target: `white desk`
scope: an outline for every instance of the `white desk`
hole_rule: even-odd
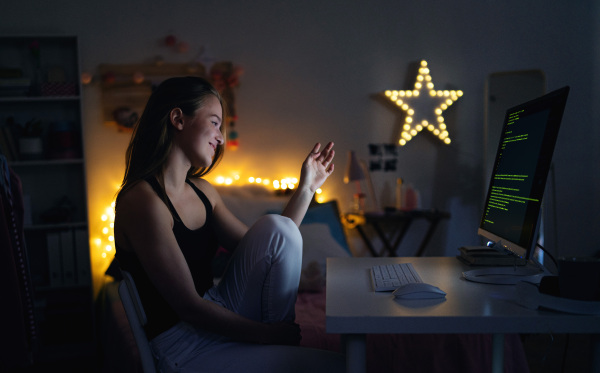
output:
[[[493,371],[503,371],[503,334],[508,333],[572,333],[595,334],[592,356],[600,354],[600,316],[584,316],[541,310],[530,310],[515,303],[515,287],[510,285],[492,285],[470,282],[461,278],[462,271],[470,269],[453,257],[369,258],[328,258],[327,265],[326,329],[328,333],[338,333],[344,335],[346,344],[347,368],[349,372],[365,372],[366,365],[365,335],[372,333],[448,333],[452,334],[485,333],[494,334]],[[446,298],[421,300],[395,300],[389,292],[373,292],[368,270],[373,264],[411,262],[425,282],[438,286],[447,293]],[[598,372],[600,368],[598,361],[593,361],[593,370]]]

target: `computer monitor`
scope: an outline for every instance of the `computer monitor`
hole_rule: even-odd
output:
[[[488,245],[500,251],[510,253],[521,258],[530,259],[537,242],[540,219],[540,211],[547,178],[557,137],[569,90],[568,86],[507,110],[486,198],[482,217],[478,230],[478,234],[489,241]]]

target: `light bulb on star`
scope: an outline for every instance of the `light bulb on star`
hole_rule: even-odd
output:
[[[435,90],[430,73],[427,62],[422,60],[419,67],[419,71],[414,84],[414,89],[410,90],[388,90],[384,93],[386,97],[406,113],[405,119],[399,139],[399,145],[403,146],[424,129],[428,130],[446,144],[450,144],[451,142],[445,121],[442,113],[464,94],[461,90]]]

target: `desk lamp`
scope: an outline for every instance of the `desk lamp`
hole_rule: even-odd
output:
[[[354,181],[356,188],[356,192],[353,196],[353,208],[354,212],[358,213],[362,213],[364,210],[364,202],[365,194],[361,191],[360,181],[366,179],[365,174],[358,160],[354,151],[348,151],[348,158],[345,172],[344,177],[344,183],[348,184],[350,181]]]

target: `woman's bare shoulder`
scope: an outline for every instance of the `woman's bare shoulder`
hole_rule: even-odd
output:
[[[121,208],[140,207],[148,204],[152,204],[156,200],[160,200],[157,194],[147,182],[143,181],[140,181],[123,191],[121,191],[118,197],[118,204],[117,208],[121,211]]]
[[[128,189],[122,192],[119,196],[116,208],[115,225],[118,222],[128,224],[150,219],[161,220],[168,217],[172,222],[172,218],[168,208],[148,183],[144,181],[140,181]]]
[[[200,189],[207,197],[210,201],[214,208],[218,204],[221,202],[221,197],[219,193],[215,187],[211,183],[205,179],[201,178],[194,178],[190,179],[194,185]]]
[[[214,186],[207,180],[203,178],[191,178],[190,180],[198,187],[202,189],[205,188],[211,189],[216,192],[216,190]]]

